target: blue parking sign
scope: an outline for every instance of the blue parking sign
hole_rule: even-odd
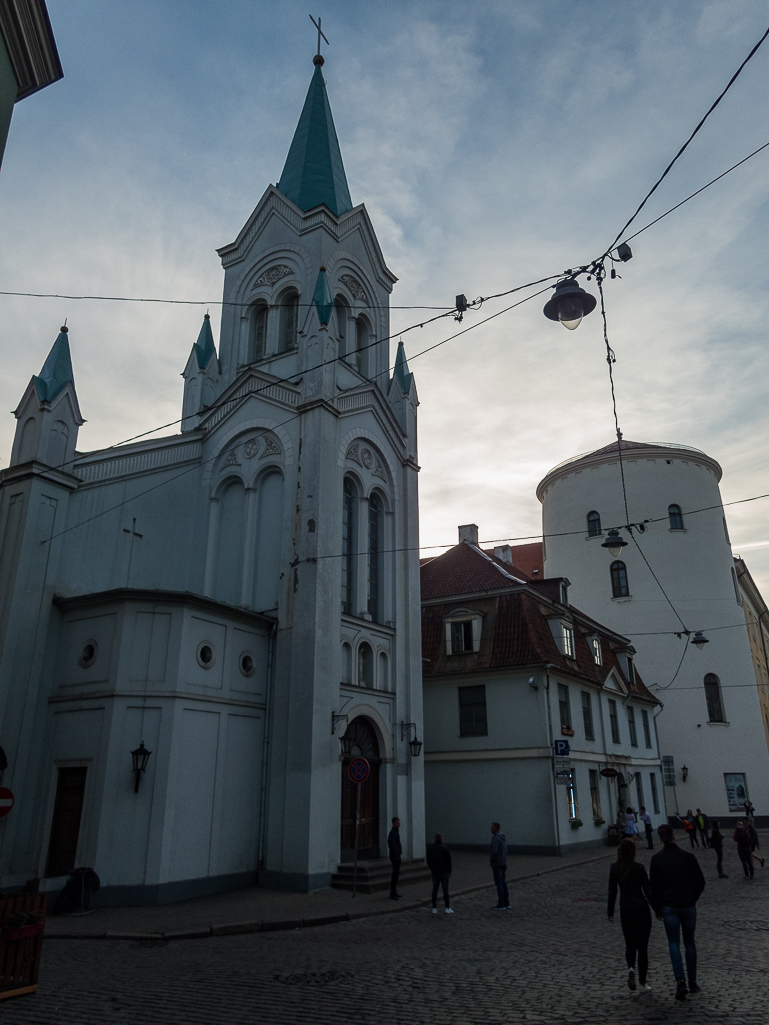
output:
[[[565,757],[570,755],[570,745],[568,740],[564,739],[559,739],[554,741],[553,748],[555,757]]]

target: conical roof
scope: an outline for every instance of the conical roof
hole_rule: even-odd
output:
[[[210,321],[210,315],[205,313],[203,323],[197,340],[193,347],[195,352],[198,365],[199,368],[204,369],[216,353]]]
[[[315,69],[303,108],[277,188],[284,195],[304,212],[324,203],[337,217],[352,209],[352,204],[320,63],[316,63]]]
[[[38,376],[33,377],[39,400],[51,402],[69,383],[74,383],[73,372],[68,337],[68,330],[67,326],[63,326]]]

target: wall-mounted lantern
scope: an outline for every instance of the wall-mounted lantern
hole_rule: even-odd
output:
[[[146,771],[147,762],[152,752],[147,750],[142,739],[139,747],[131,752],[132,758],[132,771],[136,774],[135,793],[138,792],[141,774]]]
[[[682,781],[685,782],[687,781],[688,773],[689,772],[688,767],[684,764],[681,768],[682,777]]]
[[[418,757],[421,751],[423,745],[421,741],[419,741],[416,735],[416,723],[406,723],[402,720],[400,724],[401,736],[401,740],[405,739],[410,729],[414,728],[415,732],[414,737],[409,741],[409,745],[412,757]]]

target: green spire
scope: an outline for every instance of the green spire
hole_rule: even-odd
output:
[[[209,313],[204,315],[204,320],[197,340],[194,346],[194,349],[199,369],[204,369],[216,353],[210,322]]]
[[[394,369],[394,377],[405,394],[410,392],[413,379],[413,375],[409,371],[404,348],[402,341],[399,341]]]
[[[352,205],[335,128],[321,70],[322,58],[315,57],[315,70],[280,180],[276,188],[304,212],[324,203],[337,217],[352,209]]]
[[[315,303],[321,325],[328,325],[334,307],[334,303],[328,282],[325,267],[321,267],[317,280],[313,297],[313,302]]]
[[[59,334],[38,376],[33,377],[39,400],[51,402],[70,382],[74,385],[74,380],[66,326],[62,326]]]

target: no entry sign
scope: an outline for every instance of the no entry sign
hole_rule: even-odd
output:
[[[364,783],[370,774],[370,766],[366,758],[358,756],[351,760],[348,767],[348,775],[352,782],[357,783]]]
[[[5,787],[0,787],[0,818],[4,817],[11,811],[14,804],[14,796],[11,790]]]

